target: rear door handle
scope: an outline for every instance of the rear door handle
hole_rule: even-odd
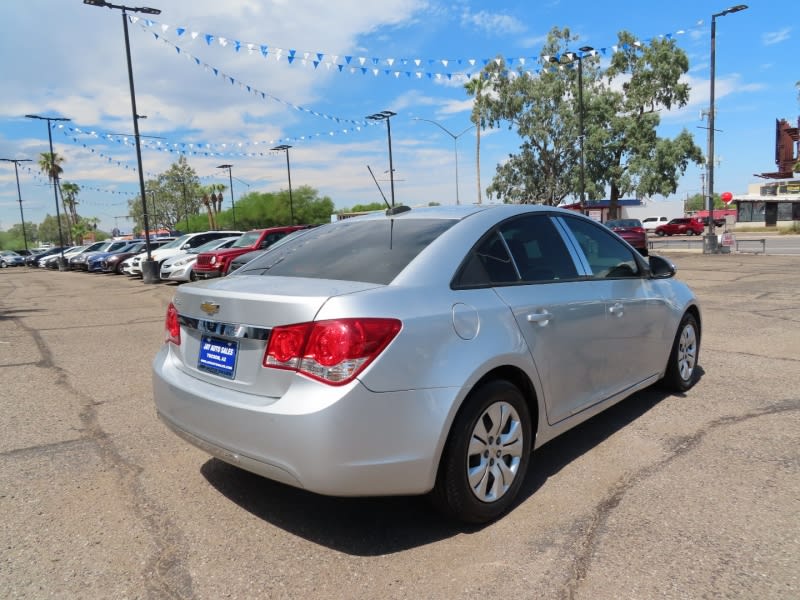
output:
[[[622,303],[617,302],[609,307],[609,311],[612,315],[616,315],[618,317],[622,317],[624,313],[624,307]]]
[[[553,315],[544,309],[539,312],[531,313],[527,315],[527,321],[531,323],[536,323],[542,326],[546,326],[549,322]]]

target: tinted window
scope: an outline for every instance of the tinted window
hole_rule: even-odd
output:
[[[639,277],[640,273],[639,266],[632,252],[617,238],[606,229],[584,219],[564,218],[565,222],[572,232],[581,248],[591,269],[593,278]]]
[[[364,220],[350,219],[338,223],[309,230],[307,234],[283,243],[247,264],[242,273],[316,278],[388,284],[429,244],[454,224],[454,220],[426,219],[388,219],[382,220]]]
[[[467,258],[456,280],[456,287],[466,287],[512,283],[535,283],[576,278],[578,275],[574,264],[562,239],[547,215],[528,215],[507,221],[486,236],[473,250]]]

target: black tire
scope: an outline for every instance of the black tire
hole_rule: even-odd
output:
[[[695,384],[696,380],[700,346],[700,332],[695,316],[687,312],[682,319],[675,337],[662,384],[667,390],[675,392],[685,392]]]
[[[198,278],[196,274],[193,269],[190,271],[189,280],[192,282],[194,282],[198,280]]]
[[[431,496],[437,508],[447,516],[462,522],[479,524],[496,520],[512,507],[523,483],[529,463],[533,436],[529,409],[523,396],[517,387],[505,380],[495,380],[486,383],[475,389],[465,401],[452,426],[439,466],[436,483]]]

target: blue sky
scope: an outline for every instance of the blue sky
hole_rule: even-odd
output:
[[[467,131],[457,139],[458,183],[453,138],[426,118],[457,134],[470,127],[471,100],[462,89],[466,77],[496,55],[525,60],[533,70],[546,35],[553,26],[567,27],[580,38],[575,45],[612,49],[618,30],[628,30],[643,40],[671,33],[690,59],[691,101],[685,108],[662,114],[661,135],[675,135],[685,127],[706,152],[706,132],[699,113],[709,105],[710,16],[730,6],[725,1],[675,0],[664,2],[498,0],[493,2],[420,0],[271,0],[150,0],[138,4],[160,9],[162,14],[129,25],[138,112],[142,137],[144,174],[153,177],[178,159],[178,148],[195,153],[187,157],[204,183],[228,183],[227,173],[216,166],[231,163],[235,198],[252,191],[276,191],[288,188],[285,155],[268,149],[281,143],[290,144],[292,186],[311,185],[341,208],[381,199],[366,166],[370,166],[389,195],[386,126],[363,125],[365,116],[385,109],[397,113],[391,122],[396,201],[412,205],[435,201],[445,204],[477,201],[475,131]],[[20,182],[26,221],[40,222],[46,214],[55,214],[53,192],[35,165],[40,153],[48,151],[46,123],[23,118],[28,113],[72,119],[53,133],[54,150],[65,158],[63,179],[81,185],[79,214],[99,218],[102,229],[129,228],[127,201],[139,192],[121,14],[117,11],[84,5],[81,0],[6,0],[0,4],[0,75],[4,97],[0,107],[0,158],[31,158],[31,166],[21,165]],[[716,151],[715,190],[744,193],[756,173],[774,170],[774,122],[781,117],[796,123],[800,109],[795,83],[800,77],[796,0],[754,0],[745,11],[716,19]],[[506,130],[482,132],[481,141],[481,188],[490,184],[496,165],[518,150],[519,140]],[[0,163],[0,230],[20,222],[13,163]],[[684,198],[701,190],[701,171],[692,166],[682,179],[676,197]]]

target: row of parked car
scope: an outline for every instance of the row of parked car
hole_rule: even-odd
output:
[[[179,237],[164,237],[150,241],[150,258],[158,263],[160,279],[164,281],[184,282],[223,276],[250,260],[289,234],[310,227],[306,225],[265,228],[245,232],[229,230],[188,233]],[[142,277],[142,261],[147,259],[147,243],[143,240],[112,240],[65,248],[55,247],[44,252],[13,260],[13,264],[25,264],[42,268],[59,269],[63,258],[66,270],[123,274]]]

